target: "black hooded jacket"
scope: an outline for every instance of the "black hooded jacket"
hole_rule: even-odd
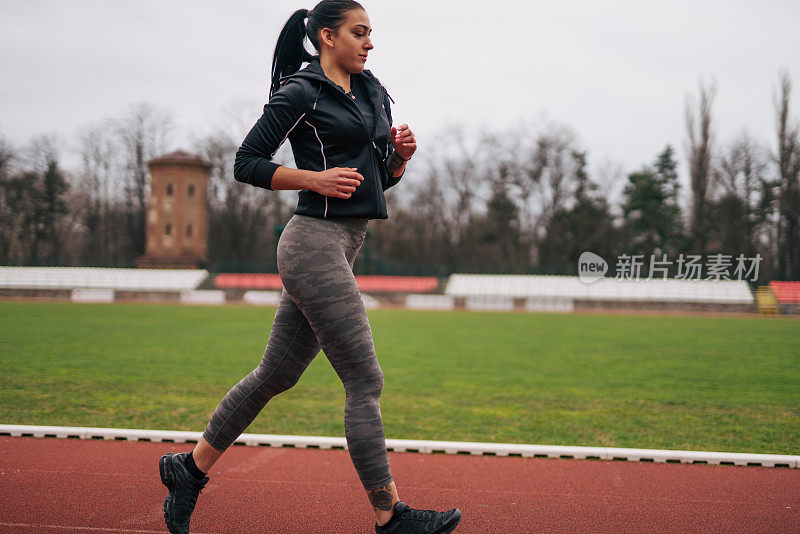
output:
[[[356,217],[388,219],[384,191],[399,182],[401,177],[389,177],[386,165],[394,149],[390,141],[391,113],[388,92],[367,68],[351,76],[361,77],[367,90],[374,113],[373,124],[367,124],[356,103],[336,84],[325,75],[316,56],[305,68],[281,78],[280,85],[264,107],[263,114],[252,128],[237,151],[234,166],[234,176],[237,181],[271,190],[272,176],[279,165],[270,160],[285,139],[289,139],[297,168],[318,171],[334,167],[354,167],[364,178],[349,198],[326,196],[311,190],[299,190],[298,203],[294,213],[327,218]]]

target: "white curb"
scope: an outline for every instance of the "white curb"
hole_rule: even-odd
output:
[[[387,450],[398,452],[410,452],[507,456],[565,458],[641,461],[687,463],[730,464],[746,466],[781,467],[800,468],[800,456],[744,453],[595,447],[536,445],[393,439],[386,439]],[[0,435],[92,439],[186,443],[198,441],[203,432],[132,429],[22,425],[0,425]],[[347,449],[346,439],[342,437],[275,435],[242,433],[235,442],[249,446],[267,445],[273,447],[293,446],[298,448]]]

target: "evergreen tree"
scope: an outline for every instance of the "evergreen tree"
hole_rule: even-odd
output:
[[[669,259],[677,259],[677,254],[688,250],[688,236],[684,228],[681,209],[679,203],[680,184],[677,169],[678,162],[674,158],[674,151],[671,145],[667,144],[662,152],[657,155],[654,165],[654,171],[664,196],[663,218],[664,224],[662,237],[663,241],[663,252],[667,254]]]
[[[516,271],[525,266],[520,265],[520,249],[519,208],[510,195],[509,186],[501,169],[501,178],[495,181],[492,189],[492,193],[487,203],[487,211],[481,234],[482,244],[489,249],[488,259],[496,260],[501,270],[505,272]]]
[[[59,239],[57,225],[68,212],[65,197],[68,190],[68,185],[55,159],[50,159],[47,163],[47,167],[44,173],[41,194],[42,198],[41,223],[45,240],[50,243],[50,261],[55,265],[59,264],[61,257],[61,240]]]
[[[672,147],[668,145],[657,157],[653,167],[643,166],[643,168],[628,175],[628,182],[623,192],[623,232],[626,250],[626,254],[641,254],[646,266],[654,254],[659,261],[665,254],[668,261],[676,261],[679,253],[683,251],[686,239],[681,220],[681,212],[678,202],[679,183],[676,171],[677,164],[673,158]]]
[[[613,219],[607,201],[597,195],[597,185],[591,181],[586,171],[586,152],[573,151],[571,155],[574,166],[573,180],[575,185],[574,192],[575,201],[570,209],[557,209],[548,222],[544,239],[538,245],[540,271],[547,274],[577,274],[578,259],[583,252],[590,251],[601,256],[613,266],[614,260],[613,255],[617,238],[617,233],[613,226]]]

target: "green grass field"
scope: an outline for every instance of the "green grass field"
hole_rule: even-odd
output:
[[[386,378],[380,405],[387,438],[800,454],[800,320],[784,317],[738,317],[411,311],[369,310],[378,357]],[[276,308],[235,306],[216,307],[169,304],[78,304],[66,302],[0,301],[0,423],[138,428],[201,431],[223,395],[258,364],[265,347]],[[294,388],[272,399],[246,432],[259,433],[344,436],[342,384],[321,351]]]

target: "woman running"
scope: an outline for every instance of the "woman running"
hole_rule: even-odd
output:
[[[400,501],[389,466],[379,402],[384,377],[375,352],[369,321],[351,268],[363,243],[369,219],[388,219],[384,191],[399,182],[417,146],[409,125],[391,126],[390,96],[383,86],[364,66],[372,46],[370,20],[361,4],[353,0],[322,0],[310,11],[302,8],[293,13],[281,31],[274,53],[269,101],[235,155],[234,172],[235,180],[270,190],[299,190],[298,203],[277,244],[277,266],[284,287],[264,355],[257,367],[224,395],[192,453],[166,453],[159,461],[161,479],[170,491],[164,503],[164,518],[171,533],[186,533],[197,497],[209,479],[207,473],[226,449],[242,434],[272,397],[291,388],[322,348],[345,387],[345,431],[349,455],[376,514],[375,530],[379,533],[451,533],[462,517],[458,507],[444,512],[414,509]],[[277,165],[270,159],[288,137],[298,169]],[[311,56],[302,45],[306,35],[319,54]]]

